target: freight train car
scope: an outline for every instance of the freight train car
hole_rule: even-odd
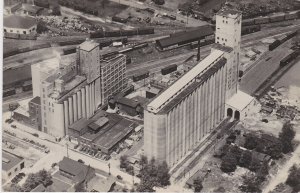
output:
[[[50,6],[49,2],[47,1],[49,0],[34,0],[34,5],[45,8],[49,8]]]
[[[255,20],[253,19],[244,19],[246,20],[242,20],[242,26],[247,26],[254,25],[255,24]]]
[[[133,81],[134,82],[135,82],[145,79],[149,77],[149,71],[147,71],[142,73],[141,73],[137,75],[135,75],[132,77]]]
[[[63,54],[66,55],[76,53],[76,47],[71,47],[69,48],[64,48],[63,50]]]
[[[271,51],[278,47],[281,43],[280,40],[275,40],[274,42],[269,45],[269,51]]]
[[[143,35],[154,34],[154,28],[138,28],[138,35]]]
[[[264,24],[269,23],[269,17],[258,17],[260,18],[255,18],[254,21],[255,24]]]
[[[162,75],[166,75],[177,70],[177,65],[175,64],[170,66],[169,66],[162,69],[161,68],[161,73]]]
[[[280,66],[282,67],[286,65],[292,61],[297,57],[299,56],[300,52],[299,50],[297,50],[293,52],[284,58],[280,61]]]
[[[293,11],[295,12],[286,13],[285,16],[285,20],[289,20],[298,19],[299,17],[299,15],[300,11]]]
[[[241,34],[244,35],[260,31],[261,30],[261,26],[259,25],[254,25],[252,26],[246,26],[242,27]]]
[[[280,22],[285,20],[285,14],[281,14],[283,15],[279,15],[269,16],[270,23],[276,22]]]
[[[9,88],[7,89],[3,89],[3,97],[6,97],[11,96],[16,94],[16,92],[15,88]]]

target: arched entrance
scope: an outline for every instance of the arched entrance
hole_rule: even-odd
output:
[[[232,117],[233,115],[233,110],[230,108],[228,108],[227,111],[227,117]]]
[[[239,120],[240,118],[240,112],[239,111],[235,111],[234,115],[234,119]]]

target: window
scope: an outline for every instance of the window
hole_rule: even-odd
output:
[[[7,32],[6,28],[5,30],[4,28],[4,32]]]
[[[219,37],[216,38],[219,39]]]
[[[23,34],[26,34],[26,31],[23,31]]]

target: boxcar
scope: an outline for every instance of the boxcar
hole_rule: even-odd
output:
[[[177,65],[175,64],[170,66],[169,66],[162,69],[161,70],[162,75],[164,75],[168,74],[177,70]]]

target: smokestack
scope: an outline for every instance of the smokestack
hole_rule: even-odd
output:
[[[198,50],[197,57],[197,61],[200,61],[200,40],[198,40]]]

